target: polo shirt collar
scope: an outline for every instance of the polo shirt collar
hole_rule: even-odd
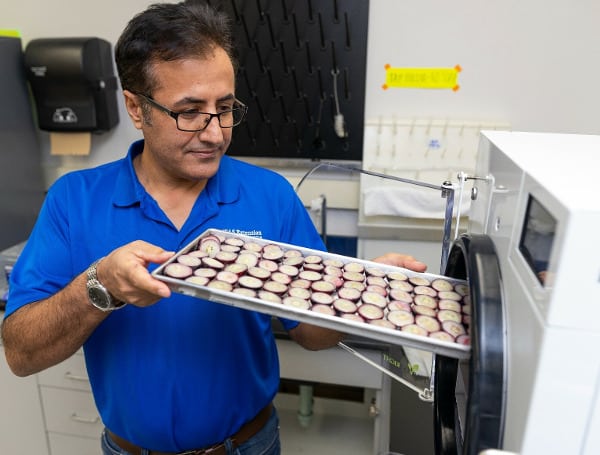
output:
[[[133,164],[134,158],[143,151],[144,141],[138,140],[130,145],[126,158],[122,160],[122,165],[117,176],[114,194],[113,195],[113,201],[116,206],[126,207],[141,203],[143,197],[147,194],[144,188],[138,180]],[[208,193],[215,202],[225,204],[235,202],[239,197],[241,185],[233,165],[234,160],[226,155],[222,159],[217,173],[209,180],[205,189],[201,194]]]

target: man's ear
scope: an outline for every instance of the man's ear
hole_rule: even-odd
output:
[[[143,113],[140,98],[133,93],[128,90],[124,90],[123,93],[125,104],[126,109],[136,129],[141,129],[143,124]]]

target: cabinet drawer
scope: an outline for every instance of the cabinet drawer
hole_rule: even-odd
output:
[[[43,410],[46,422],[46,427],[49,432],[54,432],[78,436],[94,438],[98,438],[101,433],[103,428],[103,424],[96,409],[91,392],[72,390],[44,386],[40,387],[42,400]]]
[[[96,438],[86,438],[53,433],[49,433],[50,453],[52,455],[102,455],[102,451],[100,443],[100,435]]]
[[[38,383],[42,386],[50,386],[87,391],[91,390],[86,368],[83,354],[79,352],[57,365],[43,371],[38,374]]]

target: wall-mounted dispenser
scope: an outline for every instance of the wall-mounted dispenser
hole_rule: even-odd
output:
[[[118,124],[117,81],[114,72],[112,48],[109,42],[99,38],[86,37],[84,38],[56,38],[36,39],[29,42],[25,50],[25,62],[27,77],[30,84],[36,107],[39,128],[46,131],[61,132],[84,132],[103,133]]]

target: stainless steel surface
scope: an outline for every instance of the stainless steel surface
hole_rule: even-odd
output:
[[[153,276],[167,283],[173,291],[207,300],[290,319],[308,323],[375,340],[392,344],[412,347],[454,358],[468,358],[470,354],[470,347],[457,343],[447,342],[351,320],[287,306],[216,289],[201,286],[163,275],[164,268],[169,264],[177,260],[177,257],[195,248],[200,238],[210,234],[233,237],[262,244],[277,244],[285,250],[294,249],[301,251],[305,255],[318,255],[325,259],[337,259],[344,263],[353,262],[360,263],[367,267],[374,267],[387,272],[396,271],[401,271],[410,277],[418,275],[426,278],[433,279],[442,276],[425,273],[418,273],[392,266],[324,252],[278,242],[209,229],[199,236],[176,254],[168,261],[162,264],[152,272]],[[442,277],[456,284],[462,281],[444,277]]]

